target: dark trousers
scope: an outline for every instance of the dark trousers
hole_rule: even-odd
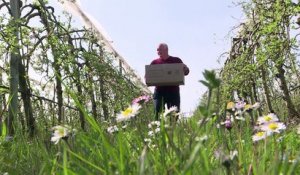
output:
[[[159,113],[162,112],[162,108],[163,110],[166,103],[168,108],[169,108],[173,106],[176,106],[178,110],[179,113],[180,109],[180,95],[179,91],[171,92],[159,92],[155,91],[153,96],[154,102],[155,112],[156,120],[160,119],[159,118]]]

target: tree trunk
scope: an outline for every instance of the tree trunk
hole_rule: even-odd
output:
[[[252,89],[253,93],[252,91],[253,96],[252,99],[253,97],[253,102],[252,103],[260,102],[261,103],[258,97],[257,92],[257,88],[256,83],[254,79],[252,79]],[[259,109],[257,109],[259,117],[260,116],[262,116],[262,111],[260,107]]]
[[[108,101],[106,96],[104,86],[104,82],[100,76],[100,88],[101,102],[104,118],[106,121],[108,118],[109,114],[107,105]]]
[[[29,87],[27,83],[26,77],[29,77],[26,75],[26,71],[24,65],[23,65],[21,60],[19,60],[19,82],[21,93],[21,97],[23,101],[24,111],[25,109],[25,115],[27,127],[29,134],[29,136],[33,137],[35,130],[35,120],[33,116],[33,113],[31,100],[30,95],[31,97],[31,92]]]
[[[2,134],[1,135],[2,131],[2,119],[4,108],[3,110],[4,107],[4,103],[3,105],[4,100],[3,100],[4,94],[2,95],[1,93],[0,95],[0,137]],[[0,69],[0,84],[2,87],[3,83],[2,70],[2,69]]]
[[[86,77],[90,85],[90,87],[88,87],[88,93],[90,97],[92,106],[92,113],[95,120],[97,120],[97,106],[94,93],[94,87],[92,77],[90,75],[86,75]]]
[[[280,81],[280,89],[282,90],[283,94],[283,98],[286,103],[287,108],[288,110],[288,114],[289,118],[299,117],[299,115],[295,108],[295,107],[291,99],[287,85],[287,83],[284,75],[285,73],[285,69],[284,71],[283,66],[282,64],[277,66],[276,67],[278,71],[277,77]]]
[[[58,123],[61,123],[62,121],[62,115],[63,97],[63,93],[61,79],[60,65],[58,62],[59,58],[59,54],[57,48],[57,46],[51,41],[49,42],[53,55],[53,60],[54,58],[53,65],[55,75],[56,85],[57,100],[58,106],[57,112],[58,118]],[[45,5],[43,1],[39,0],[40,4],[41,4],[43,9],[39,9],[41,16],[41,20],[45,27],[47,32],[50,37],[54,34],[52,34],[53,29],[51,29],[51,27],[47,19],[47,14],[46,16],[45,9],[46,11]]]
[[[9,97],[10,101],[9,106],[9,115],[6,121],[7,128],[8,130],[8,135],[13,135],[14,133],[14,118],[16,118],[18,114],[19,109],[18,108],[18,94],[19,74],[18,65],[20,57],[19,48],[18,49],[19,37],[19,26],[18,21],[20,17],[20,1],[16,0],[10,0],[10,6],[13,17],[12,21],[12,26],[15,37],[15,38],[11,44],[12,50],[12,51],[10,55],[10,92]]]
[[[78,107],[77,109],[79,110],[80,119],[81,127],[84,131],[85,128],[85,125],[84,114],[82,110],[84,110]],[[76,78],[79,78],[75,81],[77,82],[76,84],[78,93],[78,97],[82,97],[82,88],[80,82],[79,76]]]
[[[55,59],[54,63],[54,67],[56,74],[55,78],[56,80],[56,88],[57,98],[58,108],[57,110],[58,114],[57,112],[58,118],[58,123],[61,123],[62,121],[62,116],[63,100],[63,93],[61,79],[60,67],[61,66],[57,65],[57,59]],[[53,52],[53,49],[52,50]]]
[[[38,115],[44,122],[43,127],[44,125],[44,130],[47,131],[48,131],[49,127],[48,122],[47,123],[48,119],[46,119],[46,117],[48,118],[48,114],[45,114],[45,111],[48,110],[48,111],[50,110],[49,105],[48,105],[45,103],[44,102],[42,99],[38,99],[37,103],[37,107],[39,112]]]
[[[274,112],[274,111],[272,107],[270,95],[270,93],[267,81],[267,74],[265,69],[264,66],[261,66],[260,71],[261,69],[262,78],[262,82],[264,91],[265,101],[268,108],[269,113],[270,112]]]

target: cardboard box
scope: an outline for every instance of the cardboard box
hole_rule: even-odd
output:
[[[162,64],[146,65],[145,68],[145,72],[146,85],[149,86],[161,86],[184,85],[184,79],[183,64],[181,63],[174,63],[170,64]]]

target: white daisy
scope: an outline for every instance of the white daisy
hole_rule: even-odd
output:
[[[278,122],[271,122],[264,124],[260,126],[261,130],[267,132],[269,132],[274,133],[272,132],[280,133],[280,131],[286,129],[286,127],[284,123]]]
[[[268,136],[270,135],[270,131],[269,133],[263,131],[259,131],[261,132],[258,132],[254,135],[252,137],[253,142],[254,142],[264,139]]]
[[[126,110],[122,111],[118,114],[117,113],[116,121],[119,122],[128,120],[133,117],[137,115],[139,113],[139,109],[142,107],[137,103],[135,104],[134,104],[128,107]]]
[[[53,144],[57,144],[60,140],[60,139],[68,137],[71,132],[72,132],[70,127],[66,125],[67,126],[61,126],[59,125],[52,128],[53,132],[54,131],[51,138],[51,141],[55,143]]]
[[[117,126],[115,125],[113,126],[111,126],[107,128],[107,132],[111,134],[118,131],[119,130]]]
[[[177,107],[175,106],[173,106],[168,109],[167,104],[165,104],[165,109],[163,115],[164,118],[170,114],[172,114],[177,115],[176,110],[177,112]]]
[[[268,114],[258,118],[257,120],[258,124],[262,124],[270,122],[275,122],[279,121],[278,117],[273,113],[270,113]]]

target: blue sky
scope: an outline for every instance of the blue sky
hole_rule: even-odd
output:
[[[231,42],[230,40],[233,35],[232,29],[240,24],[243,16],[241,8],[234,5],[232,0],[213,0],[209,1],[193,0],[126,0],[99,0],[95,1],[81,0],[80,3],[83,9],[100,23],[105,32],[112,41],[113,45],[118,52],[132,67],[142,77],[144,77],[144,67],[157,57],[156,47],[159,43],[164,42],[169,45],[169,55],[180,57],[183,61],[190,69],[190,73],[185,80],[185,85],[180,87],[181,91],[181,106],[182,112],[189,112],[194,110],[197,106],[202,95],[207,89],[197,81],[203,79],[202,72],[206,69],[213,69],[223,67],[217,60],[222,53],[229,51]],[[223,62],[225,58],[221,58],[221,63]],[[149,88],[153,91],[153,87]]]

